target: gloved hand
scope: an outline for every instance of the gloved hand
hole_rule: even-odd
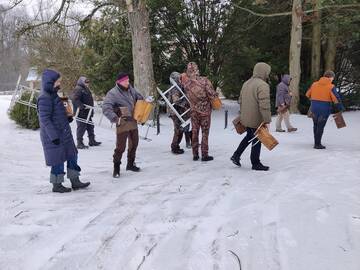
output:
[[[73,122],[73,117],[69,116],[68,119],[69,124],[70,123]]]
[[[126,121],[134,121],[133,117],[129,116],[123,116],[120,118]]]
[[[59,145],[60,143],[60,139],[58,138],[52,141],[52,143],[56,145]]]

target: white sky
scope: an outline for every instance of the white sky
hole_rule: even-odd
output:
[[[41,0],[23,0],[22,3],[17,6],[15,10],[20,11],[26,9],[26,11],[29,15],[33,17],[34,16],[38,13],[40,5]],[[42,0],[43,5],[42,8],[45,12],[46,13],[54,14],[60,5],[62,1],[60,0]],[[90,5],[88,1],[85,0],[81,1],[75,1],[77,2],[71,10],[82,14],[86,14],[90,12],[92,8],[91,3]],[[8,6],[15,2],[13,1],[15,0],[0,0],[0,4],[3,5]]]

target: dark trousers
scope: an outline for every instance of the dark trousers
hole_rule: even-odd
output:
[[[255,133],[256,129],[254,128],[247,128],[247,133],[246,135],[239,145],[237,149],[234,153],[233,156],[237,158],[240,158],[242,154],[251,142],[248,142],[251,140],[255,137]],[[251,161],[252,165],[256,165],[260,163],[261,143],[256,139],[255,138],[252,142],[251,155]]]
[[[313,114],[313,117],[312,115],[314,125],[313,128],[314,137],[314,141],[315,145],[321,145],[321,141],[326,123],[327,123],[328,117],[320,115],[317,115]]]
[[[180,144],[183,138],[184,133],[185,135],[186,143],[191,143],[191,139],[192,133],[191,131],[184,131],[181,127],[181,123],[177,118],[176,116],[172,117],[172,118],[174,125],[174,132],[173,139],[171,145],[171,149],[174,150],[180,149]]]
[[[87,131],[89,139],[94,138],[95,136],[94,130],[94,126],[89,124],[84,123],[79,121],[77,121],[77,140],[79,141],[83,141],[83,137],[86,131]],[[90,120],[91,122],[91,117]]]
[[[125,151],[126,145],[126,141],[128,141],[128,154],[127,156],[128,160],[128,164],[133,164],[135,160],[137,147],[139,142],[139,140],[138,129],[128,131],[117,134],[116,149],[114,150],[113,161],[115,163],[121,163],[122,156]]]
[[[195,113],[194,112],[191,116],[192,132],[192,146],[193,154],[194,156],[198,156],[199,148],[199,138],[200,128],[202,133],[201,148],[201,152],[203,157],[207,156],[209,147],[208,146],[208,141],[209,133],[211,122],[211,115],[203,116],[199,114]]]

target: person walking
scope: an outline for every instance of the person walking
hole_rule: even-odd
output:
[[[120,177],[120,167],[122,156],[125,150],[127,140],[128,144],[127,163],[126,170],[137,172],[141,169],[135,165],[136,152],[139,141],[138,129],[136,120],[133,118],[135,105],[138,100],[144,100],[143,96],[129,83],[129,77],[127,73],[120,73],[117,77],[115,87],[113,88],[107,93],[102,106],[103,114],[109,119],[111,123],[115,123],[117,126],[117,132],[116,147],[113,156],[113,162],[114,168],[113,173],[113,177],[116,178]]]
[[[59,91],[61,84],[61,76],[56,70],[46,69],[42,74],[42,89],[37,101],[38,112],[40,127],[40,136],[44,152],[45,160],[47,166],[51,166],[50,181],[53,185],[52,191],[60,193],[68,192],[72,189],[63,186],[65,172],[64,171],[64,162],[67,161],[67,178],[70,179],[71,185],[73,190],[84,188],[90,185],[90,182],[82,183],[79,178],[81,169],[77,162],[77,150],[72,135],[71,129],[69,124],[73,119],[67,116],[64,105],[57,93]]]
[[[253,170],[265,171],[269,170],[269,167],[262,164],[260,160],[261,146],[261,142],[255,139],[255,133],[257,129],[261,124],[265,123],[267,129],[271,119],[270,92],[270,87],[267,82],[271,71],[270,65],[262,62],[256,64],[253,70],[253,75],[249,80],[245,82],[241,90],[239,99],[240,107],[240,116],[241,122],[246,128],[247,133],[246,135],[239,145],[236,151],[232,155],[231,160],[234,164],[240,167],[241,166],[240,159],[241,156],[250,143],[252,143],[251,154],[251,161]]]
[[[171,149],[172,153],[177,154],[184,154],[184,149],[180,148],[180,144],[185,134],[186,145],[187,149],[190,145],[191,148],[191,137],[192,133],[190,130],[190,123],[188,126],[184,127],[181,126],[181,122],[174,112],[170,109],[170,118],[172,119],[174,126],[174,133],[171,145]],[[176,88],[174,88],[170,91],[169,100],[180,115],[183,115],[183,119],[188,120],[190,117],[190,112],[185,114],[186,111],[190,109],[190,105],[186,98],[181,98],[181,92]],[[172,72],[169,78],[173,80],[177,85],[182,88],[182,83],[181,85],[180,78],[181,74],[177,72]],[[185,93],[185,89],[181,89],[184,91]]]
[[[212,108],[211,101],[217,97],[218,95],[214,89],[210,81],[207,77],[203,77],[199,75],[199,70],[197,64],[191,61],[187,66],[186,77],[182,78],[182,84],[190,101],[192,132],[192,142],[193,160],[195,161],[199,160],[199,136],[200,128],[202,133],[201,148],[201,161],[212,161],[214,158],[208,154],[209,147],[208,144],[208,139],[211,122],[211,116]]]
[[[78,80],[75,88],[72,95],[72,100],[74,107],[74,111],[79,110],[78,117],[84,121],[77,121],[77,149],[85,149],[89,147],[83,144],[83,136],[87,130],[89,141],[89,146],[98,146],[102,143],[95,140],[94,125],[88,123],[82,122],[87,120],[90,110],[87,106],[94,107],[94,102],[92,94],[89,87],[90,82],[85,76],[81,76]],[[88,120],[91,121],[94,114],[93,110]]]
[[[276,105],[278,114],[276,122],[276,132],[286,132],[282,128],[281,126],[283,119],[284,121],[288,132],[292,132],[297,131],[297,128],[295,128],[291,125],[290,120],[290,114],[289,110],[291,103],[292,96],[289,90],[289,87],[291,79],[290,75],[286,74],[282,76],[281,82],[277,85],[276,98]]]
[[[323,149],[327,148],[322,144],[322,138],[325,127],[329,116],[330,116],[332,107],[332,103],[334,103],[339,111],[343,111],[344,107],[341,102],[340,98],[333,83],[332,83],[335,77],[335,73],[332,71],[326,71],[322,77],[318,81],[314,82],[310,88],[305,95],[311,100],[311,106],[310,108],[312,116],[313,122],[314,144],[314,149]]]

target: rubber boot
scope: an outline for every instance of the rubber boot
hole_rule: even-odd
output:
[[[90,138],[89,136],[89,146],[97,146],[101,145],[101,142],[97,142],[95,139],[95,136],[91,136]]]
[[[133,161],[135,160],[128,160],[127,167],[126,165],[126,170],[129,170],[135,172],[139,172],[140,170],[140,168],[136,166],[135,162]]]
[[[63,186],[62,184],[64,181],[64,174],[57,175],[51,174],[50,177],[50,181],[53,185],[52,192],[61,193],[71,192],[71,189]]]
[[[80,174],[79,171],[74,170],[72,169],[68,169],[67,172],[67,179],[68,177],[72,185],[72,189],[75,190],[82,189],[88,187],[90,184],[90,182],[81,182],[79,178]]]
[[[119,178],[120,176],[120,164],[122,163],[118,163],[114,162],[113,177],[114,178]]]
[[[80,149],[88,149],[89,147],[85,145],[84,144],[82,139],[78,139],[77,142],[77,148]]]

